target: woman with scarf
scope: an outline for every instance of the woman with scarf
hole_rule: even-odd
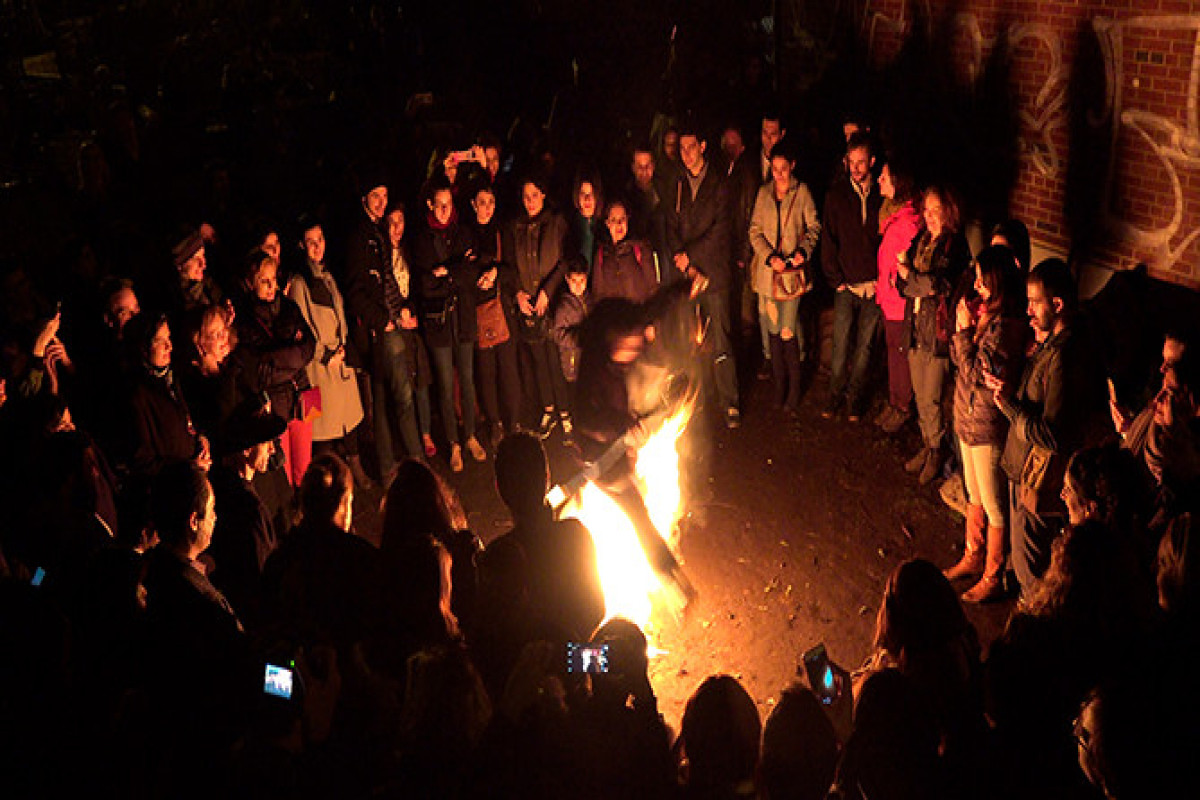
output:
[[[178,461],[191,461],[205,471],[212,464],[208,440],[197,431],[172,366],[172,346],[170,325],[166,315],[136,317],[131,323],[125,340],[136,349],[128,408],[131,414],[128,469],[132,480],[148,489],[150,479],[167,464]]]
[[[942,404],[943,385],[949,369],[949,345],[953,322],[951,303],[952,291],[971,259],[970,249],[960,231],[957,205],[946,190],[931,186],[922,193],[920,206],[925,228],[911,244],[905,260],[897,263],[897,288],[906,301],[905,314],[906,337],[909,345],[908,359],[923,442],[923,448],[904,465],[907,472],[919,474],[920,485],[926,485],[940,473],[943,463],[946,422]]]
[[[243,292],[237,305],[236,323],[238,336],[238,346],[231,356],[237,371],[236,378],[242,399],[289,422],[280,443],[288,479],[292,486],[298,485],[311,458],[313,431],[312,421],[305,419],[307,409],[300,396],[311,387],[305,369],[314,356],[315,339],[298,306],[279,291],[277,280],[277,261],[261,250],[255,250],[248,258],[243,278]]]
[[[461,288],[472,286],[478,279],[477,263],[472,257],[470,233],[460,222],[451,189],[447,183],[439,182],[433,186],[426,202],[428,209],[424,225],[414,240],[413,255],[425,341],[430,351],[438,384],[442,420],[447,441],[450,445],[450,465],[453,472],[462,472],[463,463],[454,395],[456,376],[459,383],[464,443],[474,460],[486,460],[486,452],[475,437],[476,413],[473,360],[477,327],[473,294]]]
[[[314,451],[319,454],[338,449],[344,454],[355,481],[362,490],[373,485],[364,471],[359,454],[357,430],[364,416],[355,372],[347,363],[357,360],[349,353],[348,328],[341,292],[325,264],[326,241],[322,225],[314,221],[304,224],[301,244],[306,256],[305,266],[295,274],[286,293],[297,305],[316,339],[315,355],[306,368],[308,379],[320,394],[320,413],[312,420]]]

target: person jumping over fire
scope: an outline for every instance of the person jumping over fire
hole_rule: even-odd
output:
[[[657,323],[687,308],[681,301],[707,288],[703,276],[662,289],[643,304],[623,298],[606,298],[596,305],[579,329],[580,352],[576,390],[576,439],[583,461],[591,467],[589,477],[629,516],[648,562],[664,582],[676,590],[688,606],[698,594],[651,519],[635,477],[635,453],[653,432],[651,420],[672,404],[670,386],[674,373],[669,362],[653,364],[661,374],[658,408],[639,414],[645,404],[631,397],[634,372],[648,361],[647,346],[655,344],[655,362],[664,362],[663,354],[676,349],[676,343],[661,341]]]

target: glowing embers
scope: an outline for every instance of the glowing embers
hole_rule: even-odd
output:
[[[577,517],[590,531],[595,544],[602,587],[606,604],[605,617],[623,616],[636,623],[649,635],[653,610],[658,607],[676,614],[682,610],[684,600],[661,580],[649,564],[630,520],[617,504],[593,483],[588,482],[574,501],[563,510],[562,517]],[[673,550],[677,542],[677,523],[683,513],[680,464],[678,445],[691,415],[692,403],[686,403],[652,434],[637,453],[636,472],[638,484],[655,528]]]

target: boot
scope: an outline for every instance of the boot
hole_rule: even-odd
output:
[[[928,448],[923,447],[915,456],[905,463],[904,468],[907,473],[914,474],[920,472],[924,469],[926,463],[929,459],[931,454]]]
[[[928,484],[940,474],[943,466],[944,458],[940,447],[930,447],[928,450],[929,455],[919,474],[919,484],[923,486]]]
[[[1004,526],[987,526],[986,565],[982,578],[971,588],[962,594],[963,602],[984,603],[1004,597],[1003,572],[1005,561],[1005,547],[1008,533]]]
[[[951,581],[964,577],[980,574],[984,568],[986,515],[983,506],[978,504],[969,504],[966,510],[965,550],[959,561],[952,567],[942,571],[946,578]]]
[[[376,485],[367,474],[363,467],[360,456],[356,454],[347,456],[347,462],[352,474],[354,482],[360,491],[367,491],[375,488]]]
[[[787,409],[793,412],[798,412],[801,401],[801,380],[802,360],[798,341],[794,338],[788,340],[781,340],[782,351],[785,362],[787,377],[787,392],[784,404]]]
[[[771,366],[774,389],[775,405],[780,407],[784,405],[787,389],[787,368],[783,351],[785,346],[780,336],[772,334],[768,337],[771,354],[769,361]]]

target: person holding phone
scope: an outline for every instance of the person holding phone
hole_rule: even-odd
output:
[[[1028,327],[1022,313],[1026,302],[1023,282],[1010,249],[992,245],[981,252],[973,265],[978,303],[960,299],[955,310],[955,332],[951,344],[951,357],[957,369],[953,406],[954,431],[960,447],[967,498],[965,550],[959,562],[943,572],[949,580],[983,575],[961,598],[970,602],[981,602],[999,597],[1003,593],[1001,577],[1005,559],[1007,539],[1007,481],[1000,467],[1000,458],[1009,423],[996,407],[983,379],[988,373],[999,377],[1016,374],[1023,366]]]

